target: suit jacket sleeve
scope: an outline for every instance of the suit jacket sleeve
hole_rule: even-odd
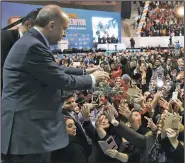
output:
[[[84,73],[83,69],[78,68],[74,68],[66,67],[61,66],[64,70],[65,73],[69,75],[84,75]]]
[[[40,45],[34,45],[30,47],[25,57],[24,62],[24,69],[32,76],[38,80],[46,84],[56,88],[69,91],[70,90],[78,90],[91,89],[92,85],[92,79],[90,75],[80,75],[82,76],[69,75],[70,73],[70,69],[65,70],[67,69],[64,67],[59,67],[54,60],[54,59],[50,51],[39,44]],[[64,72],[68,72],[68,74],[66,73]],[[73,71],[72,72],[74,75]]]

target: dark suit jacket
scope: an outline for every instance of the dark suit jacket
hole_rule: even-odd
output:
[[[16,41],[20,38],[18,30],[9,30],[5,31],[1,31],[1,68],[3,68],[4,63],[7,56],[10,50]]]
[[[100,139],[96,130],[94,126],[93,126],[91,121],[85,121],[83,124],[83,126],[88,136],[91,138],[92,142],[92,152],[89,158],[89,163],[102,163],[113,163],[117,162],[117,160],[113,158],[111,158],[105,154],[104,153],[99,144],[98,141],[104,141],[108,139],[111,135],[113,137],[115,141],[118,146],[118,151],[123,152],[119,150],[121,149],[120,148],[122,143],[122,137],[121,137],[115,132],[114,127],[110,126],[109,128],[105,129],[106,133],[106,136],[102,139]]]
[[[78,140],[77,136],[73,136],[69,135],[69,145],[66,147],[62,149],[57,150],[53,152],[52,153],[51,158],[51,162],[54,163],[87,163],[88,161],[87,162],[87,157],[85,155],[85,150],[81,144],[82,143]]]
[[[84,90],[92,88],[92,80],[90,75],[83,75],[83,70],[80,69],[60,67],[56,64],[55,60],[50,50],[46,45],[45,41],[41,34],[33,28],[16,42],[10,51],[5,62],[3,72],[3,79],[4,87],[2,91],[2,112],[1,116],[2,134],[2,145],[1,151],[4,155],[9,151],[10,154],[25,154],[44,153],[65,147],[68,143],[68,136],[66,132],[65,124],[61,112],[61,90]]]
[[[1,91],[3,87],[2,72],[5,60],[10,50],[16,41],[20,38],[18,30],[9,30],[5,31],[1,31]]]

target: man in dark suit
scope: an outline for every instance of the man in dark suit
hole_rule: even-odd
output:
[[[63,12],[59,6],[53,5],[49,5],[41,9],[36,19],[35,26],[13,45],[6,59],[3,70],[3,80],[4,86],[2,92],[2,101],[1,128],[2,126],[1,152],[7,156],[3,158],[2,162],[43,162],[43,154],[49,152],[62,148],[68,145],[68,136],[66,132],[65,124],[61,114],[61,90],[83,90],[90,89],[98,82],[107,78],[109,78],[107,73],[100,71],[96,71],[90,74],[84,75],[84,71],[80,69],[62,67],[57,65],[53,56],[49,48],[49,45],[54,45],[62,38],[63,34],[69,25],[69,19],[66,13]]]
[[[24,18],[21,25],[18,29],[10,30],[1,31],[1,62],[1,72],[3,69],[4,63],[7,56],[10,50],[16,41],[26,33],[30,28],[34,26],[35,20],[38,13],[38,11],[32,11]],[[1,91],[3,87],[2,76],[2,71],[1,73]]]
[[[111,39],[109,35],[107,35],[107,43],[111,44],[109,43],[111,43]]]
[[[116,39],[114,35],[112,35],[111,39],[111,43],[116,43]]]
[[[132,37],[130,40],[131,48],[135,48],[135,41]]]

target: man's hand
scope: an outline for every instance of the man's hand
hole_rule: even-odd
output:
[[[93,75],[97,83],[98,83],[105,80],[110,79],[109,74],[107,72],[101,71],[96,71],[91,74],[92,75]]]
[[[91,74],[96,71],[103,71],[103,70],[99,65],[98,67],[90,68],[86,69],[86,73],[89,74]]]

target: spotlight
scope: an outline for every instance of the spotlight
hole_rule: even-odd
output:
[[[162,80],[158,79],[157,83],[157,87],[161,88],[162,86],[163,88],[164,82]]]
[[[177,11],[179,16],[184,16],[184,7],[182,6],[183,7],[179,7]]]
[[[184,17],[184,6],[180,6],[176,8],[176,12],[175,13],[177,17]]]

